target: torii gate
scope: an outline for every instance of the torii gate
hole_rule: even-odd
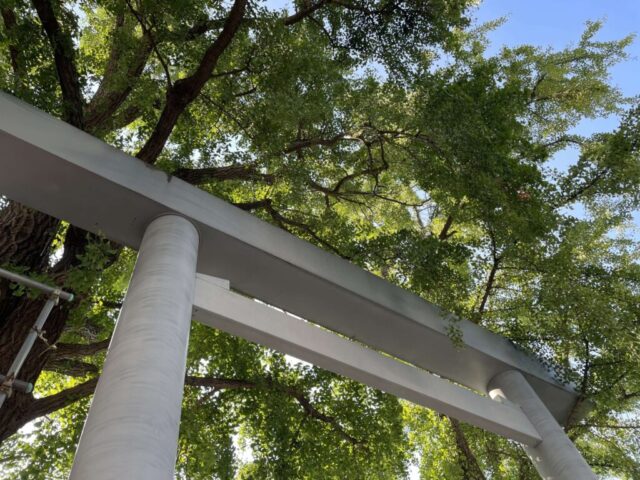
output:
[[[550,371],[503,338],[464,319],[459,322],[464,345],[458,349],[448,337],[446,314],[430,303],[182,181],[137,160],[95,138],[8,95],[0,93],[0,194],[140,251],[78,447],[71,475],[71,480],[173,479],[189,329],[191,319],[264,345],[521,443],[543,479],[596,479],[591,470],[561,427],[578,399],[573,387],[560,383]]]

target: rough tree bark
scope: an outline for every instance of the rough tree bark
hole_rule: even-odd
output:
[[[10,201],[0,213],[0,264],[8,263],[28,269],[32,272],[53,272],[49,265],[49,256],[53,237],[59,225],[59,220]],[[33,4],[52,49],[62,93],[64,120],[79,128],[83,128],[83,101],[79,78],[75,63],[75,54],[71,37],[63,29],[56,18],[53,6],[49,0],[34,0]],[[43,301],[42,297],[34,300],[24,296],[19,298],[11,295],[6,283],[0,289],[0,372],[6,372],[40,311]],[[56,342],[62,333],[68,314],[68,305],[60,305],[52,312],[45,326],[47,342],[40,340],[36,342],[20,373],[20,379],[30,382],[35,382],[48,358],[49,344]],[[31,396],[16,392],[4,404],[0,412],[0,439],[13,431],[12,427],[21,417],[32,400]],[[72,267],[75,261],[75,254],[82,250],[86,241],[84,232],[70,227],[65,242],[65,254],[54,270],[59,274]],[[15,50],[19,49],[19,45],[14,45]]]
[[[487,480],[480,466],[476,457],[470,447],[461,425],[459,421],[453,418],[448,417],[451,424],[460,458],[460,464],[463,470],[464,478],[470,480]]]
[[[0,265],[11,263],[33,271],[40,271],[48,265],[49,247],[58,225],[58,221],[42,213],[31,210],[15,202],[9,202],[0,212]],[[4,333],[8,316],[15,308],[20,301],[19,297],[13,295],[7,282],[0,280],[0,334]],[[0,352],[0,359],[5,352],[3,348]],[[0,369],[4,368],[0,362]]]
[[[58,220],[14,202],[10,202],[0,213],[0,264],[9,263],[27,268],[33,272],[42,272],[48,269],[51,242],[59,224]],[[23,296],[14,296],[6,281],[0,284],[0,372],[7,372],[24,339],[28,333],[44,302],[42,298],[33,300]],[[13,433],[12,426],[31,401],[30,396],[17,392],[4,403],[0,413],[0,439],[6,431]],[[48,357],[46,351],[48,347],[42,340],[38,340],[22,369],[20,379],[34,383]],[[68,307],[60,305],[52,312],[45,327],[47,340],[54,343],[59,337],[66,321]]]
[[[16,203],[11,201],[0,210],[0,264],[11,264],[35,273],[46,273],[61,283],[72,268],[77,265],[79,254],[83,253],[88,242],[88,233],[73,226],[68,228],[65,239],[63,256],[53,267],[49,263],[52,241],[59,226],[59,220]],[[100,128],[123,103],[131,91],[131,83],[127,83],[122,90],[107,91],[108,78],[104,80],[104,86],[94,100],[86,106],[82,94],[80,77],[76,68],[74,45],[70,35],[56,17],[56,10],[50,0],[31,0],[52,50],[62,95],[63,119],[78,128],[93,131]],[[221,56],[233,39],[244,16],[247,0],[236,0],[220,34],[206,52],[193,75],[176,83],[168,93],[165,110],[139,157],[149,163],[155,162],[179,117],[190,103],[197,97]],[[6,372],[40,311],[44,298],[15,297],[6,282],[0,282],[0,372]],[[52,311],[45,326],[45,339],[36,342],[20,373],[21,380],[35,383],[52,354],[51,344],[56,343],[63,332],[71,306],[61,304]],[[45,399],[35,400],[32,395],[15,392],[0,409],[0,441],[4,440],[27,422],[34,419],[35,404],[42,405]],[[143,37],[131,65],[127,68],[126,75],[132,82],[139,77],[149,54],[149,41]],[[114,45],[104,75],[108,77],[115,71],[112,64],[121,54]],[[1,12],[7,29],[16,18],[11,10],[6,9]],[[20,46],[10,44],[17,75]],[[124,25],[119,17],[116,21],[116,30]],[[73,392],[61,393],[60,398],[67,394],[73,397]]]

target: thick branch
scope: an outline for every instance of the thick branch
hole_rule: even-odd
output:
[[[249,389],[264,389],[277,391],[294,399],[302,408],[307,416],[328,424],[341,438],[354,445],[364,445],[363,441],[357,439],[344,430],[336,418],[322,413],[303,392],[293,387],[277,383],[270,378],[259,380],[236,379],[207,377],[185,376],[185,385],[190,386],[212,388],[216,390]],[[55,412],[93,394],[97,381],[97,377],[50,396],[35,400],[30,405],[16,430],[25,424],[41,416]]]
[[[312,14],[317,10],[327,4],[331,3],[331,0],[320,0],[315,3],[307,7],[284,19],[284,25],[290,26],[295,24],[301,21]]]
[[[464,478],[470,480],[487,480],[480,466],[476,457],[469,446],[466,436],[463,431],[459,421],[453,418],[448,417],[453,430],[458,450],[462,457],[461,460],[461,465],[464,472]]]
[[[493,233],[490,233],[492,254],[492,266],[487,281],[481,303],[478,310],[477,321],[479,322],[483,315],[490,297],[495,285],[496,275],[500,267],[500,264],[502,260],[502,256],[498,254],[497,245]]]
[[[57,343],[54,350],[51,355],[51,358],[58,359],[65,359],[86,356],[90,356],[107,349],[111,339],[106,339],[95,343],[83,344]]]
[[[457,201],[456,204],[446,218],[445,223],[442,229],[438,235],[439,240],[446,241],[456,233],[456,231],[450,229],[453,225],[455,217],[460,210],[464,208],[464,201]]]
[[[17,21],[15,13],[12,9],[5,5],[0,9],[0,13],[2,17],[6,32],[9,39],[9,55],[12,68],[15,78],[15,85],[21,86],[25,76],[24,67],[20,59],[21,54],[20,47],[15,36],[17,32]]]
[[[274,175],[262,173],[252,166],[242,165],[232,165],[228,166],[203,168],[196,169],[180,168],[175,170],[172,174],[177,177],[189,183],[196,185],[206,184],[212,181],[239,180],[263,182],[267,184],[273,184],[275,180]]]
[[[242,202],[234,203],[233,205],[245,211],[251,211],[264,208],[268,208],[272,203],[271,199],[264,199],[255,201],[247,202]]]
[[[96,130],[109,131],[114,131],[127,126],[141,116],[143,110],[137,105],[130,105],[128,107],[116,112],[113,116],[106,118],[104,122],[95,127]]]
[[[481,317],[484,313],[489,298],[494,287],[495,282],[495,278],[499,268],[500,258],[494,258],[491,270],[490,270],[485,289],[478,311],[478,316]]]
[[[219,59],[231,42],[239,28],[243,18],[248,0],[236,0],[226,20],[221,33],[205,53],[196,71],[190,76],[177,81],[168,89],[165,106],[154,130],[142,149],[138,152],[137,157],[148,163],[154,163],[162,150],[180,116],[191,102],[198,96],[215,68]]]
[[[126,24],[123,12],[116,17],[116,23],[113,34],[113,40],[104,73],[98,89],[87,106],[85,118],[85,126],[88,131],[96,131],[101,129],[112,117],[118,109],[124,102],[132,91],[135,81],[142,73],[152,50],[152,43],[147,35],[136,41],[134,51],[128,53],[123,47],[119,37],[124,32],[133,30],[131,25]],[[124,82],[119,78],[124,76]]]
[[[33,4],[37,12],[49,41],[53,49],[56,69],[62,92],[63,102],[63,116],[64,120],[80,129],[84,129],[83,114],[83,108],[84,104],[82,96],[78,72],[75,63],[75,52],[73,42],[70,35],[62,31],[61,27],[57,20],[50,0],[33,0]]]
[[[327,424],[340,436],[349,443],[356,445],[363,445],[364,442],[355,438],[345,431],[336,418],[323,413],[315,407],[307,396],[302,392],[293,387],[276,383],[272,379],[268,378],[263,381],[256,381],[220,378],[198,377],[187,376],[185,380],[185,385],[213,388],[217,390],[226,389],[269,389],[277,391],[295,399],[309,417],[318,420]]]
[[[84,377],[89,374],[97,374],[99,370],[97,366],[93,364],[79,360],[75,360],[66,358],[58,358],[54,357],[49,360],[44,367],[44,370],[55,372],[65,375],[75,377]]]
[[[454,219],[452,215],[448,215],[448,216],[442,229],[438,236],[439,240],[445,241],[455,233],[455,231],[450,233],[450,229],[453,223]]]
[[[35,400],[31,403],[24,416],[21,420],[21,426],[39,417],[49,414],[66,407],[78,401],[91,395],[95,389],[98,379],[97,377],[89,380],[83,383],[62,391],[56,394]]]

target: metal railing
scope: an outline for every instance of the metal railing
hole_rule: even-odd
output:
[[[15,391],[20,391],[24,393],[29,393],[34,389],[31,383],[20,380],[17,377],[23,365],[37,338],[42,335],[44,325],[53,308],[57,305],[60,299],[71,302],[74,298],[73,294],[64,291],[56,287],[50,286],[21,275],[0,268],[0,277],[21,285],[38,290],[48,295],[48,298],[40,312],[35,322],[6,374],[0,374],[0,408],[6,399]]]

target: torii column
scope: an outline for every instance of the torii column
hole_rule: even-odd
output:
[[[72,480],[173,480],[186,364],[186,359],[194,293],[198,244],[198,234],[195,227],[187,220],[176,215],[165,215],[152,221],[144,235],[131,281],[115,328],[106,359],[80,440],[70,478]]]
[[[541,400],[525,378],[519,371],[511,370],[499,374],[490,381],[488,388],[489,394],[494,400],[501,401],[508,400],[518,405],[529,419],[542,438],[541,442],[534,446],[522,445],[543,480],[596,480],[596,476],[575,446]]]

